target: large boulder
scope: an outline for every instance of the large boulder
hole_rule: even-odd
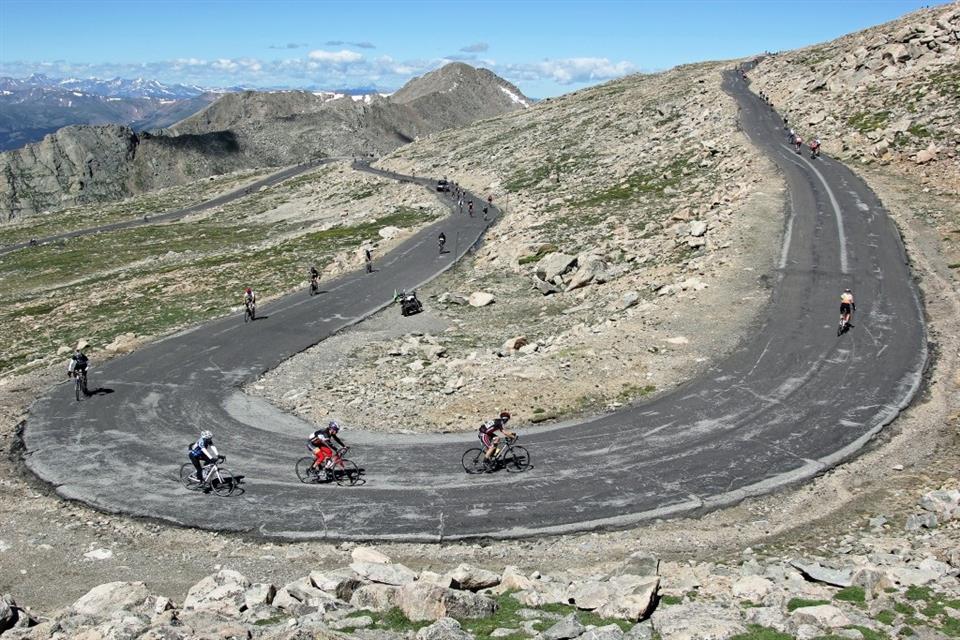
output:
[[[97,619],[107,619],[132,614],[141,615],[149,617],[158,613],[157,609],[169,607],[169,601],[151,594],[143,582],[110,582],[93,588],[73,604],[71,608],[73,612]]]
[[[404,565],[397,563],[386,564],[377,562],[365,562],[355,561],[349,566],[357,575],[371,582],[397,586],[414,582],[416,579],[416,573]]]
[[[791,623],[796,626],[807,624],[816,626],[822,628],[834,628],[845,627],[851,624],[850,619],[846,616],[842,610],[835,606],[826,604],[828,605],[822,605],[803,607],[795,609],[791,615]]]
[[[407,584],[400,588],[397,594],[397,605],[411,621],[435,620],[446,616],[458,618],[481,618],[491,616],[497,608],[496,602],[490,598],[470,592],[444,588],[436,585],[416,582]]]
[[[468,304],[473,307],[483,307],[493,303],[495,299],[494,295],[488,292],[478,291],[470,294],[468,300]]]
[[[623,630],[616,624],[610,624],[591,629],[579,636],[578,640],[621,640],[624,636]]]
[[[555,277],[565,274],[577,261],[576,257],[561,253],[552,253],[547,255],[537,262],[535,273],[540,280],[548,282],[553,281]]]
[[[296,616],[301,616],[319,611],[323,612],[335,610],[341,607],[342,603],[333,596],[316,587],[309,577],[305,577],[287,584],[278,591],[273,599],[272,605]]]
[[[571,613],[567,616],[542,632],[543,640],[568,640],[579,637],[585,631],[585,627],[581,624],[576,614]]]
[[[183,603],[183,608],[196,610],[222,606],[227,603],[233,606],[238,615],[245,604],[245,594],[251,583],[244,575],[232,570],[222,570],[214,574],[207,576],[190,588]]]
[[[594,255],[588,255],[578,258],[578,269],[572,277],[567,285],[567,291],[575,290],[591,283],[600,284],[607,281],[607,265],[602,258]]]
[[[351,552],[351,556],[354,561],[360,562],[386,564],[390,563],[391,559],[386,555],[379,551],[371,547],[361,546],[357,546]]]
[[[432,624],[425,627],[417,631],[416,636],[416,640],[472,640],[472,636],[461,628],[460,623],[455,619],[448,617],[442,617]]]
[[[715,604],[705,603],[690,603],[659,608],[652,618],[654,627],[661,637],[673,640],[725,640],[735,635],[744,633],[748,630],[741,620],[737,610],[725,608]]]
[[[641,581],[630,584],[610,581],[616,588],[611,597],[597,608],[596,613],[602,617],[609,618],[615,618],[633,621],[639,621],[649,616],[653,609],[660,579],[656,576],[642,577]]]
[[[594,610],[607,603],[608,600],[617,593],[616,586],[608,582],[591,581],[573,582],[567,589],[567,599],[569,603],[580,609],[589,610]]]
[[[474,591],[478,591],[482,589],[493,587],[499,584],[500,578],[499,574],[480,568],[474,567],[468,564],[460,564],[457,568],[450,572],[451,586],[455,589]]]
[[[632,554],[618,566],[617,573],[641,576],[654,576],[658,574],[659,564],[659,559],[654,555],[644,551],[637,551]]]
[[[500,578],[500,581],[495,590],[499,593],[510,591],[522,591],[534,588],[534,581],[522,574],[517,567],[511,565],[505,568]]]
[[[27,627],[32,626],[36,623],[31,617],[18,606],[13,598],[11,594],[3,594],[0,598],[0,635],[10,629],[17,627]]]
[[[400,588],[394,586],[379,584],[368,584],[357,587],[352,593],[349,603],[358,609],[364,609],[372,611],[381,612],[387,611],[397,606],[398,597]]]

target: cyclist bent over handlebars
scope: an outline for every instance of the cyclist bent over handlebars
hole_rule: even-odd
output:
[[[478,437],[483,444],[485,451],[484,460],[489,461],[493,455],[495,450],[501,439],[501,436],[494,435],[498,432],[507,437],[514,438],[516,434],[505,429],[506,424],[510,419],[510,412],[502,411],[498,418],[484,422],[479,429]]]
[[[198,482],[203,483],[203,467],[212,464],[221,458],[216,447],[213,443],[213,436],[212,432],[208,430],[202,431],[198,440],[191,448],[188,455],[189,459],[197,471],[193,476]]]

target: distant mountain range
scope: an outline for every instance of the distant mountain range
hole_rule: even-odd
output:
[[[224,94],[252,90],[248,87],[210,88],[181,84],[166,84],[155,80],[143,79],[52,78],[42,74],[35,74],[25,78],[0,77],[0,151],[15,149],[39,140],[65,126],[81,124],[97,125],[118,124],[140,131],[167,127],[203,109]],[[378,91],[373,86],[319,92],[330,97],[374,95]]]
[[[64,127],[24,147],[0,153],[0,223],[75,204],[111,200],[208,176],[242,169],[289,165],[327,156],[379,156],[422,136],[527,107],[532,103],[516,87],[489,71],[460,63],[453,63],[413,80],[393,94],[319,91],[246,91],[214,93],[180,85],[174,87],[142,81],[91,81],[98,91],[147,91],[181,98],[103,96],[78,90],[41,82],[18,81],[17,90],[1,89],[7,102],[0,103],[0,128],[18,122],[17,111],[37,119],[46,114],[48,128],[52,119],[79,108],[100,123]],[[115,124],[121,115],[127,121]],[[17,104],[13,96],[25,98]]]

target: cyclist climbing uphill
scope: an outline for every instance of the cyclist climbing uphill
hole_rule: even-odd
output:
[[[340,428],[338,422],[331,420],[326,428],[318,429],[311,434],[308,441],[308,447],[313,453],[315,457],[315,461],[312,467],[317,470],[328,467],[333,463],[333,455],[335,451],[346,446],[338,435]]]
[[[82,371],[85,372],[89,365],[89,358],[82,352],[90,345],[84,341],[80,341],[77,345],[74,353],[68,363],[67,368],[67,376],[72,377]]]
[[[189,451],[188,458],[195,468],[197,472],[190,478],[195,478],[198,482],[203,483],[203,467],[217,461],[220,457],[217,449],[213,442],[213,434],[210,430],[205,430],[200,433],[200,437],[192,446]],[[205,487],[203,491],[209,491],[209,487]]]
[[[840,310],[841,318],[845,324],[852,326],[850,323],[852,317],[852,313],[855,309],[854,297],[850,289],[847,287],[841,295],[841,301]]]
[[[485,450],[484,459],[489,461],[499,443],[502,436],[511,437],[516,437],[516,434],[505,429],[505,426],[510,419],[510,413],[506,411],[502,411],[498,418],[484,422],[479,428],[478,437],[483,444]]]

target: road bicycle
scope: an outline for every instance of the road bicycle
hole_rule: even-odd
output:
[[[484,459],[485,449],[481,448],[470,448],[462,455],[462,465],[467,474],[479,474],[493,472],[502,468],[506,468],[508,472],[522,472],[528,470],[531,466],[530,455],[526,448],[515,444],[518,436],[513,437],[502,437],[490,459]]]
[[[245,304],[245,314],[244,319],[245,323],[248,322],[256,320],[256,306],[254,302],[248,301]]]
[[[195,466],[190,462],[184,463],[180,469],[180,479],[183,485],[188,489],[196,491],[209,487],[217,495],[223,497],[229,496],[239,489],[242,482],[243,476],[236,475],[221,465],[226,460],[226,456],[221,455],[213,462],[203,467],[202,473],[203,477],[202,481],[197,480],[195,476]]]
[[[310,296],[317,295],[319,292],[319,278],[311,278],[310,287]]]
[[[852,326],[847,318],[843,315],[841,315],[837,331],[837,335],[838,337],[842,335],[849,330],[850,327]]]
[[[78,369],[74,371],[75,393],[76,400],[79,401],[84,397],[90,396],[89,395],[87,384],[87,373],[86,369]]]
[[[308,484],[314,484],[322,482],[335,482],[341,486],[347,485],[352,486],[358,482],[360,474],[359,466],[344,457],[349,450],[349,447],[343,447],[324,461],[322,468],[316,468],[316,457],[312,456],[300,458],[295,465],[295,470],[300,482]]]

